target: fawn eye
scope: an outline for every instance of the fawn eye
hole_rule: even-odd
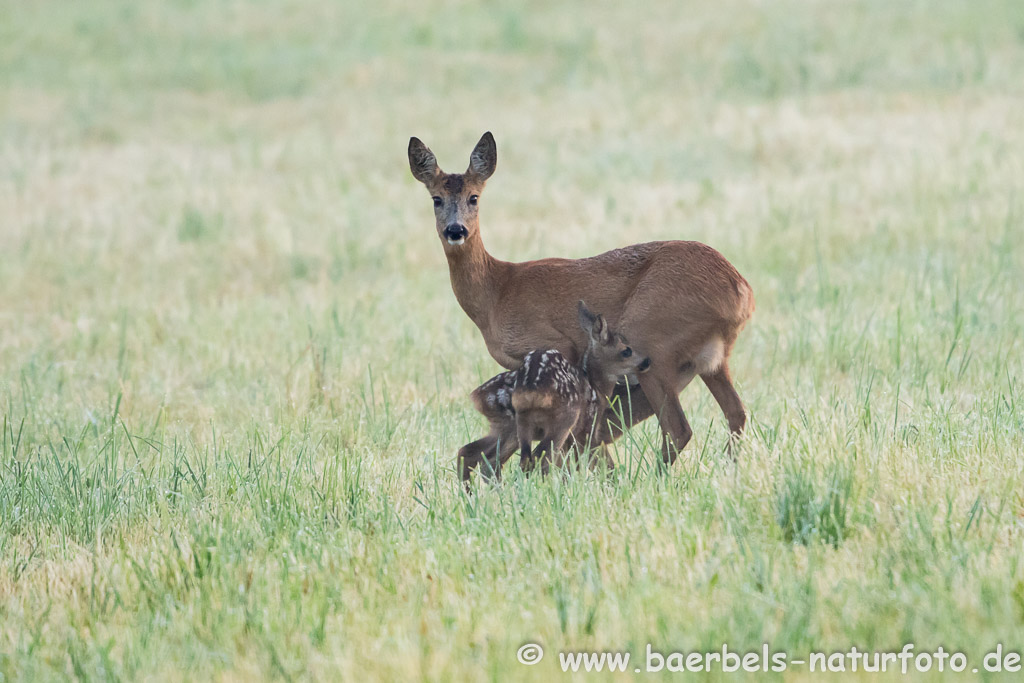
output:
[[[632,355],[632,351],[631,347],[626,347],[626,348],[622,350],[620,355],[624,358],[628,358]]]
[[[468,201],[471,206],[476,206],[479,198],[478,195],[471,195]]]
[[[441,208],[441,207],[443,203],[442,199],[439,197],[435,196],[433,197],[432,198],[433,204],[435,208]]]

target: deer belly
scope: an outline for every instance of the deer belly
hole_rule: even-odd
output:
[[[534,326],[527,324],[519,325],[514,321],[505,321],[500,325],[493,325],[487,330],[482,330],[485,343],[490,354],[499,364],[508,369],[516,369],[521,365],[526,354],[537,349],[554,349],[565,355],[571,364],[578,361],[575,342],[555,329],[545,326],[539,330]]]
[[[519,355],[513,355],[507,352],[503,347],[489,342],[485,341],[489,353],[496,362],[503,367],[509,370],[513,370],[518,369],[521,365],[526,352]]]

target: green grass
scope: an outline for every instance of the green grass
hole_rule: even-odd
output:
[[[990,649],[1024,649],[1024,196],[1024,16],[1015,0],[912,2],[518,3],[481,9],[454,3],[109,2],[4,4],[0,33],[0,679],[546,679],[559,674],[558,650],[735,650],[898,650],[963,650],[975,667]],[[426,140],[446,170],[461,170],[482,131],[496,134],[499,168],[482,200],[482,230],[491,253],[506,259],[583,255],[648,239],[697,239],[720,249],[753,284],[759,307],[733,353],[733,371],[751,419],[734,465],[721,412],[698,381],[681,396],[696,437],[666,477],[651,472],[658,430],[648,422],[619,442],[615,475],[520,479],[460,495],[453,454],[485,429],[467,393],[498,369],[452,295],[427,196],[409,174],[404,151],[410,134]],[[525,641],[543,643],[548,656],[534,668],[516,663],[516,651]]]

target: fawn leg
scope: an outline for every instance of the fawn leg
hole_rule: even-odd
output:
[[[566,456],[566,449],[572,447],[574,441],[571,437],[572,428],[577,420],[579,414],[578,410],[576,413],[566,418],[555,428],[556,430],[551,439],[552,455],[555,467],[560,469],[564,467]],[[579,450],[574,448],[574,453],[575,461],[578,467],[579,461]]]
[[[535,461],[539,459],[541,472],[542,476],[547,476],[550,470],[552,459],[554,452],[554,440],[546,435],[538,444],[533,451],[532,456]]]
[[[609,472],[615,469],[615,465],[606,443],[601,441],[599,437],[602,422],[607,423],[609,416],[607,411],[598,411],[593,428],[587,440],[579,440],[571,433],[568,444],[573,450],[576,467],[581,467],[585,459],[589,469],[594,472],[600,467],[606,468]]]
[[[482,460],[489,458],[490,454],[496,450],[498,443],[497,436],[489,435],[464,445],[458,452],[457,460],[460,476],[464,486],[468,490],[472,471],[479,465]]]
[[[515,452],[517,447],[514,428],[510,429],[506,428],[501,431],[497,437],[497,442],[495,446],[488,454],[487,460],[496,480],[500,480],[503,466]]]
[[[500,468],[511,456],[515,451],[516,445],[514,423],[494,428],[487,436],[469,443],[459,449],[457,458],[461,480],[468,491],[472,470],[479,467],[482,462],[487,464],[487,472],[482,473],[488,479],[492,473],[500,479]]]
[[[607,441],[601,439],[602,430],[609,431],[609,420],[614,417],[607,405],[608,398],[602,396],[597,400],[599,401],[589,439],[586,444],[577,444],[580,454],[586,448],[589,461],[589,469],[594,472],[602,464],[609,473],[615,470],[615,464],[607,446]]]
[[[536,454],[533,450],[531,441],[526,439],[522,439],[519,446],[520,458],[520,468],[524,473],[529,474],[533,472],[536,466]]]
[[[595,470],[599,467],[603,466],[608,472],[613,472],[616,466],[612,457],[606,444],[600,444],[597,448],[598,457],[591,456],[590,463],[591,470]]]

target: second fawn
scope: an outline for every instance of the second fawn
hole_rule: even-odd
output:
[[[521,450],[521,468],[531,471],[539,458],[542,472],[547,472],[553,457],[557,467],[561,466],[565,448],[575,445],[578,449],[597,444],[594,434],[605,418],[609,398],[621,377],[642,373],[650,367],[650,359],[634,352],[623,335],[613,332],[602,315],[592,313],[581,300],[578,306],[579,323],[588,336],[588,346],[580,365],[574,365],[558,350],[535,350],[528,353],[519,369],[499,374],[476,389],[471,396],[477,409],[488,418],[491,428],[490,438],[515,439]],[[464,481],[468,481],[469,474],[482,458],[467,462],[464,455],[473,451],[464,448],[460,455],[460,470]],[[492,470],[500,474],[501,462],[487,462]]]

